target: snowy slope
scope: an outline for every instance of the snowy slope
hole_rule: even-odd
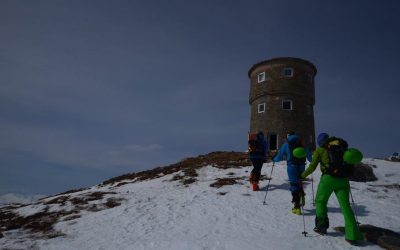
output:
[[[44,199],[37,203],[9,210],[25,217],[45,211],[49,213],[65,210],[65,216],[59,218],[54,225],[55,235],[45,237],[38,233],[31,233],[27,230],[17,229],[3,232],[4,237],[0,239],[0,247],[7,249],[175,249],[225,249],[229,250],[256,249],[359,249],[346,243],[342,234],[329,229],[330,236],[318,236],[312,231],[315,213],[312,204],[312,187],[310,183],[305,186],[307,197],[305,209],[305,224],[308,237],[303,236],[303,217],[291,214],[291,196],[288,190],[286,164],[282,162],[275,165],[267,199],[267,205],[263,205],[265,190],[268,180],[263,180],[261,184],[264,191],[254,192],[250,190],[247,180],[251,167],[216,168],[210,165],[197,168],[195,181],[186,185],[178,177],[187,178],[183,172],[171,173],[158,178],[139,181],[122,181]],[[380,160],[366,159],[364,163],[375,164],[374,172],[379,181],[364,183],[351,182],[358,218],[360,222],[400,232],[400,219],[398,215],[400,210],[399,189],[400,164]],[[333,195],[329,203],[329,212],[331,227],[343,226],[343,219],[336,199]],[[81,203],[79,198],[89,194],[97,194],[101,198]],[[218,177],[225,185],[227,178],[232,179],[231,185],[213,187]],[[272,163],[266,163],[263,169],[263,174],[270,175]],[[371,243],[365,243],[361,249],[382,249]],[[314,172],[314,190],[316,191],[320,173]]]

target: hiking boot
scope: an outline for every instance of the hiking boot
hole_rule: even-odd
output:
[[[253,173],[251,173],[249,177],[250,184],[251,183],[252,183],[256,181],[256,175]]]
[[[260,189],[257,182],[252,182],[252,190],[255,191],[259,191]]]
[[[352,245],[357,246],[361,245],[360,244],[360,241],[355,240],[351,240],[345,239],[346,241],[347,242]]]
[[[327,233],[327,229],[326,228],[322,228],[316,227],[312,230],[315,230],[313,231],[321,235],[325,235]]]
[[[301,211],[300,207],[293,207],[292,209],[292,213],[297,215],[301,215],[302,214]]]

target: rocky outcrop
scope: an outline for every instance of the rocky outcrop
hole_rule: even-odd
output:
[[[350,178],[351,181],[360,182],[365,182],[376,181],[377,179],[378,178],[374,175],[373,168],[376,168],[376,166],[362,163],[357,165],[356,164],[353,175]]]
[[[400,234],[391,230],[367,224],[364,224],[359,226],[360,230],[365,236],[365,240],[369,241],[380,246],[385,249],[391,250],[400,249]],[[336,227],[335,230],[344,233],[344,227]]]

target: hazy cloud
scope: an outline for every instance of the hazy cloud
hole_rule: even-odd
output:
[[[45,195],[32,195],[34,196],[16,194],[8,193],[9,194],[0,195],[0,205],[13,204],[13,203],[24,204],[30,203],[36,200],[46,197]]]

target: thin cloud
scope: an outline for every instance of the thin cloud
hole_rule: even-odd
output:
[[[125,146],[125,148],[127,151],[140,152],[147,152],[152,151],[159,150],[163,148],[162,146],[158,144],[142,145],[134,145],[136,144],[132,145]]]
[[[2,139],[0,143],[0,149],[29,153],[38,156],[45,162],[70,166],[80,166],[86,168],[104,169],[118,167],[124,167],[131,166],[144,167],[144,158],[150,159],[164,149],[161,145],[156,143],[144,145],[134,144],[129,144],[120,146],[104,141],[93,141],[82,138],[77,134],[72,131],[67,131],[60,129],[48,129],[40,127],[30,126],[13,123],[0,124],[0,136]]]
[[[13,203],[24,204],[29,203],[42,198],[47,196],[45,195],[31,195],[33,196],[16,194],[10,193],[6,193],[8,194],[0,195],[0,205],[13,204]]]

